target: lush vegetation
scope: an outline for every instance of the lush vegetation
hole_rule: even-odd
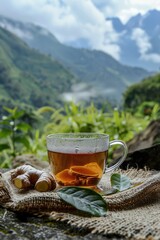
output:
[[[137,106],[138,108],[144,101],[147,108],[147,101],[148,103],[148,107],[155,104],[155,102],[160,103],[160,74],[157,74],[157,75],[149,77],[145,79],[139,83],[133,85],[128,88],[124,95],[124,106],[127,108],[134,109],[132,110],[137,110]],[[150,103],[151,102],[153,103]]]
[[[41,54],[37,51],[30,48],[25,43],[15,36],[9,32],[2,28],[0,28],[0,100],[7,102],[8,100],[12,100],[12,105],[19,105],[22,103],[38,107],[48,104],[54,106],[58,106],[62,102],[61,98],[61,94],[65,91],[70,91],[71,85],[76,81],[75,77],[64,68],[61,64],[47,56]]]
[[[74,103],[70,103],[59,109],[55,109],[52,107],[44,107],[40,108],[36,111],[31,109],[23,109],[13,108],[15,109],[4,108],[4,113],[1,118],[0,125],[0,167],[10,167],[15,156],[20,154],[29,153],[35,154],[40,160],[47,160],[46,143],[46,137],[49,133],[64,132],[96,132],[109,134],[111,140],[116,139],[120,139],[127,141],[131,139],[137,133],[143,130],[151,120],[159,117],[159,106],[157,103],[148,116],[144,116],[141,112],[136,116],[128,112],[120,111],[116,108],[111,110],[106,111],[102,109],[98,109],[92,104],[86,108],[82,105],[75,105]]]
[[[159,108],[160,101],[159,97],[160,87],[160,75],[156,75],[128,88],[124,95],[124,108],[118,109],[105,102],[103,96],[97,100],[95,104],[88,103],[84,105],[82,104],[78,105],[71,102],[64,105],[61,98],[61,94],[65,91],[70,91],[72,84],[78,80],[60,64],[48,56],[44,56],[35,50],[31,49],[23,42],[12,34],[0,27],[0,125],[0,167],[10,167],[15,156],[20,154],[29,153],[35,154],[40,160],[47,160],[46,147],[46,137],[49,133],[64,132],[91,132],[108,133],[111,139],[120,139],[127,141],[133,138],[135,134],[143,130],[152,119],[156,119],[160,117]],[[97,64],[92,58],[96,59],[97,53],[96,51],[91,52],[83,49],[83,55],[74,52],[74,48],[71,52],[65,48],[67,57],[69,53],[76,54],[75,58],[78,61],[77,66],[83,76],[84,65],[86,69],[91,68],[90,72],[98,79],[103,79],[103,76],[97,75],[93,70],[98,69],[104,76],[108,70],[114,77],[115,81],[111,81],[111,75],[107,75],[110,82],[117,88],[129,78],[131,72],[126,67],[122,68],[122,66],[111,58],[107,69],[105,73],[101,67],[106,61],[106,56],[102,53],[98,53],[99,59]],[[122,83],[115,76],[121,68],[121,73],[126,72],[126,78],[121,77]],[[109,65],[114,65],[116,69],[111,69]],[[95,80],[91,74],[89,78]]]
[[[19,23],[20,31],[24,32],[24,37],[27,32],[31,37],[26,37],[23,41],[5,29],[0,28],[0,75],[2,76],[0,80],[0,99],[6,100],[11,99],[15,101],[15,106],[21,102],[38,107],[49,105],[57,107],[62,103],[62,92],[72,92],[71,86],[75,83],[86,83],[86,91],[90,91],[91,87],[92,86],[99,96],[109,96],[111,100],[120,99],[122,93],[127,86],[135,82],[139,81],[150,74],[147,71],[143,69],[125,66],[121,64],[109,55],[99,51],[93,51],[85,49],[78,49],[66,46],[57,41],[52,34],[44,34],[44,29],[31,25]],[[11,20],[8,24],[13,24],[13,28],[18,25]]]
[[[159,75],[155,75],[155,86],[153,77],[151,82],[150,80],[144,80],[143,82],[128,89],[124,99],[126,108],[120,109],[114,108],[107,102],[100,106],[92,103],[88,105],[78,104],[74,104],[73,102],[67,103],[59,108],[55,108],[52,106],[45,106],[37,109],[29,107],[24,103],[19,104],[19,107],[15,107],[9,99],[7,103],[1,100],[0,133],[0,167],[11,167],[12,162],[16,155],[27,153],[35,154],[40,160],[47,160],[46,143],[46,136],[51,133],[62,132],[93,132],[106,133],[110,135],[110,139],[120,139],[127,141],[133,138],[135,134],[143,130],[148,125],[151,120],[160,118],[160,109],[159,98],[157,98],[157,94],[159,87]],[[137,98],[145,95],[150,85],[152,86],[152,101],[146,97],[141,99],[141,101],[137,101]],[[6,73],[6,78],[9,82],[10,78],[4,68],[1,66],[0,70],[2,74],[1,79],[3,82],[3,77]],[[132,96],[132,102],[136,101],[136,106],[127,105],[127,100],[131,94]],[[136,93],[136,89],[139,89],[139,85],[143,85],[143,91],[136,95],[132,94],[132,88]],[[6,103],[11,108],[4,107]]]

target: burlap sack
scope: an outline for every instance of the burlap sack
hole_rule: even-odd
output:
[[[24,191],[20,191],[11,183],[10,172],[1,173],[0,178],[0,205],[13,211],[34,214],[38,216],[46,216],[50,218],[50,220],[63,221],[72,226],[76,226],[76,228],[84,229],[94,233],[99,233],[104,234],[107,236],[112,235],[124,237],[128,239],[160,239],[160,172],[137,170],[128,170],[123,172],[123,174],[128,175],[131,179],[134,187],[122,192],[107,196],[103,196],[107,203],[109,211],[105,217],[92,217],[77,210],[72,206],[62,201],[58,196],[55,191],[43,193],[40,193],[34,190]],[[109,183],[109,175],[105,175],[100,183],[100,185],[106,190],[110,188]]]

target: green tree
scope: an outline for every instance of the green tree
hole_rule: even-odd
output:
[[[139,83],[137,84],[135,84],[129,87],[124,94],[124,107],[127,108],[132,108],[132,110],[136,109],[139,105],[146,101],[146,102],[153,101],[157,103],[160,103],[160,74],[157,74],[157,75],[149,77],[150,78],[145,79]]]

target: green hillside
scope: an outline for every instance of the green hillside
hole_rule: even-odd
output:
[[[32,25],[32,28],[27,28],[27,25],[22,24],[21,27],[22,32],[26,28],[31,34],[32,38],[28,38],[24,39],[31,47],[37,49],[41,52],[49,55],[56,59],[60,62],[66,67],[77,77],[89,84],[93,84],[94,86],[108,89],[115,89],[114,97],[119,98],[126,87],[141,80],[145,77],[150,75],[150,73],[143,69],[136,67],[132,67],[126,66],[121,64],[108,54],[100,51],[83,49],[79,49],[71,47],[65,45],[60,43],[51,33],[43,34],[43,28]]]
[[[149,77],[145,79],[139,83],[130,86],[124,94],[124,103],[125,107],[133,108],[133,109],[140,105],[141,103],[146,102],[155,102],[160,103],[160,74],[156,74],[156,75]]]
[[[90,86],[93,87],[99,98],[99,96],[106,98],[116,99],[120,100],[122,94],[126,89],[130,85],[137,82],[150,75],[149,71],[136,67],[132,67],[126,66],[121,64],[108,54],[100,51],[83,49],[79,49],[67,46],[59,42],[54,35],[47,30],[39,26],[33,25],[35,24],[25,23],[4,17],[5,16],[0,16],[0,22],[9,29],[19,35],[29,46],[43,53],[47,54],[59,62],[72,73],[75,77],[80,79],[88,85],[90,90]]]
[[[51,58],[40,53],[36,50],[29,48],[27,44],[14,35],[2,28],[0,28],[0,98],[2,103],[2,99],[11,99],[15,102],[21,102],[39,107],[45,105],[50,105],[54,106],[61,102],[61,93],[65,92],[70,90],[71,86],[76,80],[74,76],[59,63]]]

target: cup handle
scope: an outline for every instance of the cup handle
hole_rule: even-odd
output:
[[[123,154],[122,156],[117,163],[116,163],[112,166],[106,169],[105,172],[108,172],[114,170],[120,166],[124,161],[128,153],[128,148],[126,144],[124,144],[126,143],[120,140],[112,140],[114,141],[110,141],[109,146],[111,146],[119,144],[119,145],[123,146]]]

